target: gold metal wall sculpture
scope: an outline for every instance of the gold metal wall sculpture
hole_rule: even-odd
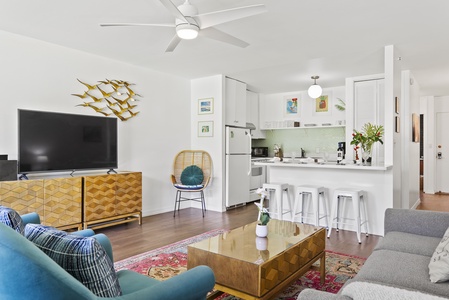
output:
[[[125,121],[139,114],[141,112],[132,110],[138,106],[134,102],[139,100],[135,97],[143,97],[133,91],[130,86],[135,84],[120,80],[110,80],[98,81],[98,83],[94,85],[90,85],[76,79],[88,89],[82,94],[71,94],[83,99],[83,103],[75,106],[88,107],[105,116],[113,114],[118,117],[121,121]]]

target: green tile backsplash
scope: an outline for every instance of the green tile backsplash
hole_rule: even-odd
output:
[[[274,156],[274,152],[273,150],[274,144],[280,145],[283,151],[285,157],[290,157],[292,152],[297,152],[300,156],[300,149],[303,148],[306,152],[306,157],[322,157],[325,152],[329,153],[329,158],[331,159],[336,156],[338,142],[345,141],[345,127],[334,127],[330,128],[312,128],[282,129],[266,130],[266,139],[256,139],[252,140],[252,146],[264,146],[269,148],[269,156]]]

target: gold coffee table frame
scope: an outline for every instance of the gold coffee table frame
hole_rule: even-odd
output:
[[[269,232],[267,238],[257,238],[255,234],[256,222],[237,228],[233,230],[188,246],[187,267],[189,269],[199,265],[206,265],[212,268],[216,279],[215,292],[207,298],[214,298],[217,293],[225,292],[244,299],[271,299],[298,278],[308,271],[316,261],[320,259],[320,266],[321,282],[324,283],[325,275],[325,228],[304,224],[272,219],[268,225]]]

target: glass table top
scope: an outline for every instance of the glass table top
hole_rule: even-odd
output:
[[[256,264],[260,264],[276,256],[294,245],[299,243],[321,229],[323,227],[316,227],[311,225],[286,221],[271,219],[268,225],[268,236],[264,238],[257,237],[255,233],[257,221],[205,240],[189,245],[189,247],[193,247],[199,249],[240,260]]]

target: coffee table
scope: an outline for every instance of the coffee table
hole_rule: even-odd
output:
[[[188,269],[201,265],[206,265],[212,268],[216,279],[215,292],[207,298],[213,298],[218,293],[225,292],[244,299],[268,299],[272,298],[294,281],[308,271],[316,261],[320,260],[319,268],[321,277],[321,282],[324,283],[325,273],[325,228],[304,224],[272,219],[268,225],[268,238],[258,238],[255,234],[256,222],[243,226],[219,235],[188,246],[187,265]]]

